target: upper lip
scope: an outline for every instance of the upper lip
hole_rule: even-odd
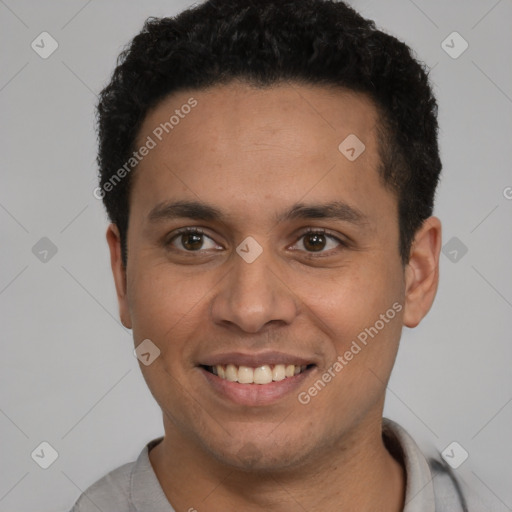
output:
[[[211,366],[233,364],[237,366],[245,366],[255,368],[264,365],[275,365],[279,364],[288,365],[306,365],[315,364],[313,359],[275,351],[266,351],[268,352],[255,353],[251,354],[236,352],[223,353],[209,356],[202,360],[200,365],[207,366]]]

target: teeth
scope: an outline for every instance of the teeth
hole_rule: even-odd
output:
[[[263,365],[256,368],[248,367],[242,365],[238,367],[232,363],[227,365],[217,365],[210,368],[213,374],[231,382],[238,382],[242,384],[267,384],[273,381],[278,382],[297,375],[306,370],[307,365],[286,365],[282,364],[272,365]]]
[[[264,365],[259,367],[254,370],[254,375],[253,382],[256,384],[267,384],[272,382],[272,371],[268,365]]]
[[[244,384],[254,383],[254,372],[253,368],[244,366],[240,366],[238,370],[238,382]]]
[[[285,369],[285,376],[288,377],[293,377],[295,373],[295,365],[287,365]]]
[[[284,365],[280,364],[279,365],[275,365],[272,371],[272,380],[275,381],[280,381],[285,379],[286,378]]]
[[[229,381],[233,382],[237,382],[238,380],[238,369],[233,364],[229,364],[226,366],[225,373],[225,378]]]

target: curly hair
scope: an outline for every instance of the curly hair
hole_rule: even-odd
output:
[[[325,0],[208,0],[173,17],[147,18],[141,31],[120,54],[110,82],[101,92],[97,109],[99,149],[98,156],[100,194],[110,219],[120,230],[123,262],[126,266],[131,172],[114,187],[105,187],[114,174],[131,156],[139,129],[148,111],[170,94],[182,90],[198,90],[239,80],[261,88],[287,82],[344,88],[367,95],[375,106],[379,115],[379,152],[381,164],[378,170],[382,183],[395,193],[398,202],[400,242],[398,248],[403,264],[407,264],[415,232],[432,213],[435,193],[441,169],[438,145],[437,104],[429,83],[427,68],[415,58],[407,44],[377,29],[374,22],[366,19],[341,1]]]

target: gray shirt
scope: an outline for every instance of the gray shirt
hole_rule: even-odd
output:
[[[406,491],[404,512],[465,512],[469,510],[465,502],[465,493],[447,465],[439,460],[427,460],[415,442],[405,430],[396,423],[384,417],[383,422],[383,436],[387,449],[397,458],[402,460],[405,467],[406,477]],[[149,451],[164,438],[160,437],[149,442],[142,450],[136,461],[128,463],[115,469],[90,486],[78,499],[70,512],[174,512],[162,489],[149,460]]]

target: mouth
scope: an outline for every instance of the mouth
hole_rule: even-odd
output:
[[[231,404],[254,407],[269,406],[280,403],[284,399],[294,396],[305,385],[306,379],[313,375],[318,367],[316,361],[278,352],[269,352],[254,354],[247,354],[235,352],[216,355],[200,362],[197,367],[204,379],[205,388],[218,398]]]
[[[211,366],[207,365],[199,365],[206,371],[226,381],[242,384],[249,384],[266,385],[275,382],[279,382],[290,379],[303,373],[315,366],[314,364],[265,364],[254,367],[231,363],[227,364],[219,364]]]

